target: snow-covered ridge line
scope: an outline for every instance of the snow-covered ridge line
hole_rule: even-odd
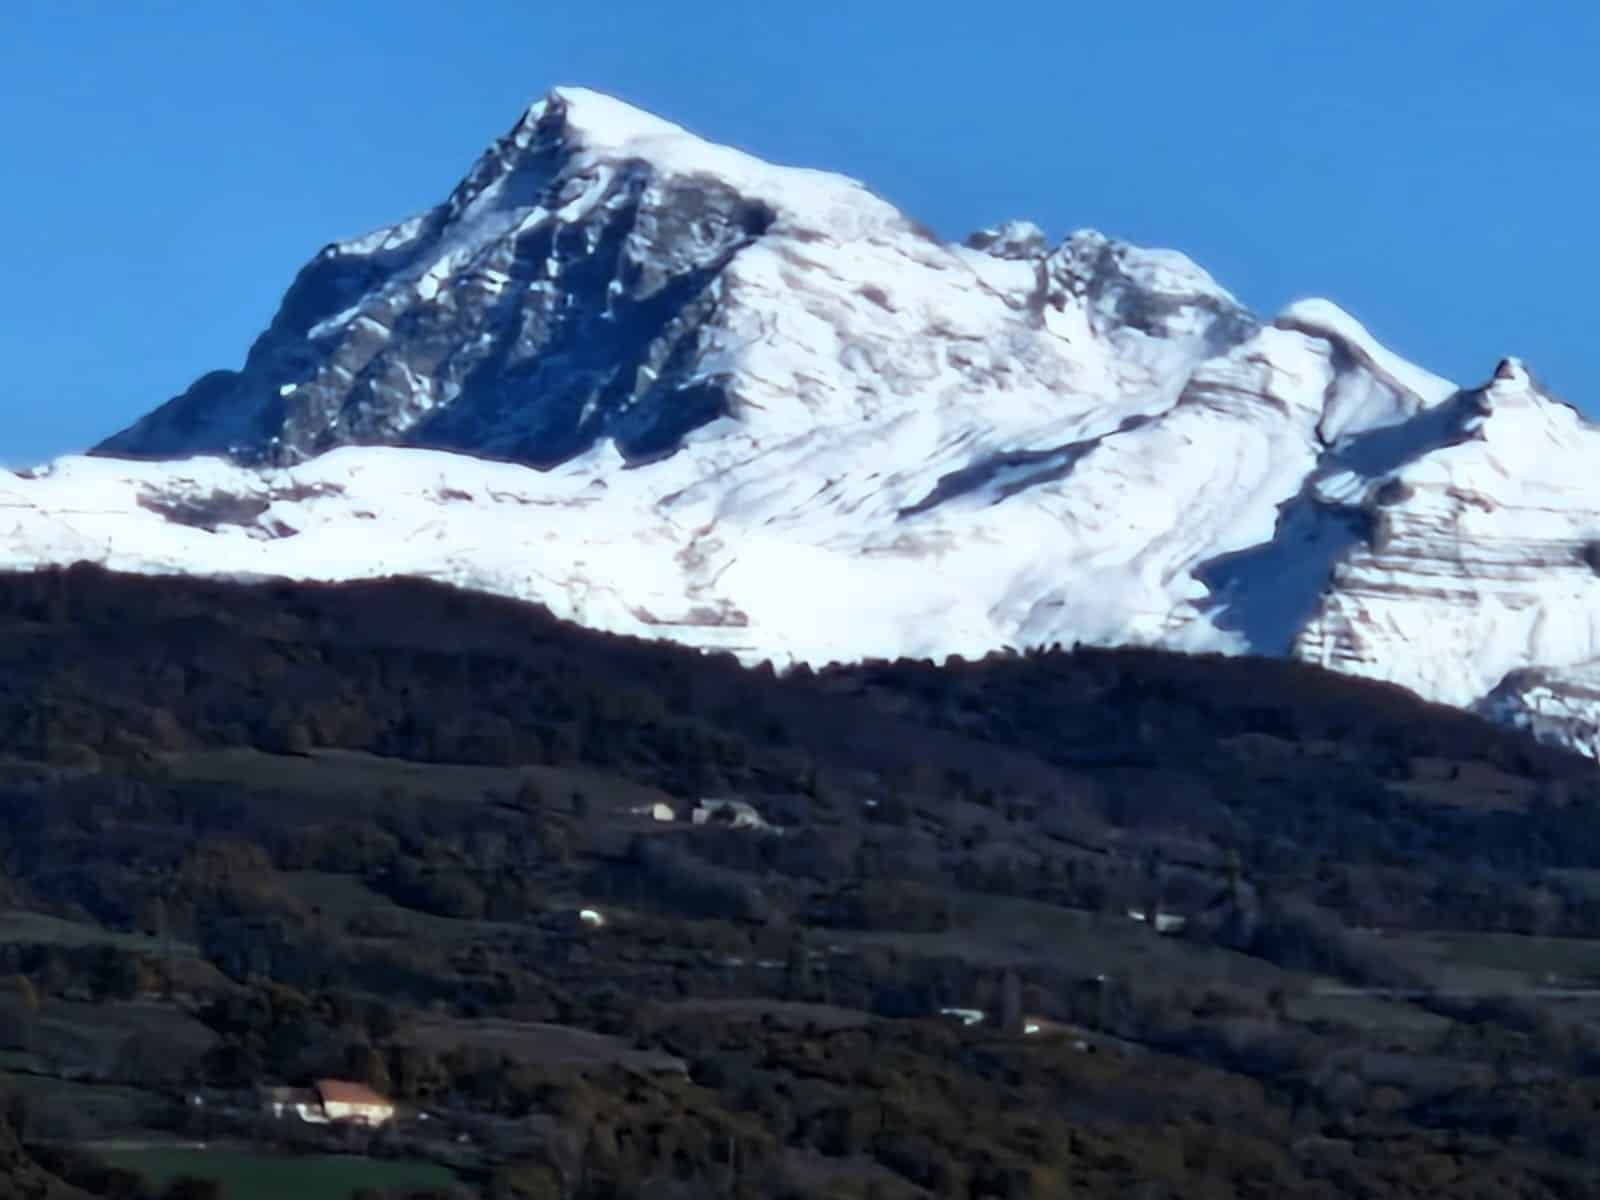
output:
[[[432,211],[326,248],[305,265],[239,371],[213,373],[85,458],[0,486],[0,565],[18,568],[85,558],[123,569],[330,580],[408,573],[538,602],[583,625],[731,650],[750,663],[942,656],[1073,641],[1284,653],[1399,683],[1432,698],[1480,706],[1518,670],[1574,671],[1600,655],[1600,488],[1591,478],[1598,437],[1513,363],[1472,394],[1402,359],[1329,301],[1302,301],[1264,322],[1187,257],[1080,230],[1052,247],[1037,226],[1011,221],[947,246],[852,179],[770,164],[591,91],[559,87],[530,108]]]
[[[517,127],[513,139],[525,147],[536,129],[559,109],[567,128],[590,157],[647,162],[659,174],[709,175],[751,197],[760,199],[781,209],[814,217],[818,204],[844,203],[878,209],[887,221],[903,220],[898,211],[872,194],[861,182],[835,173],[803,167],[778,166],[734,148],[703,140],[677,125],[604,94],[586,88],[563,86],[552,89],[545,99],[531,107]]]
[[[1382,345],[1354,318],[1327,299],[1313,298],[1292,303],[1275,317],[1274,324],[1281,328],[1300,331],[1334,341],[1362,360],[1362,364],[1389,385],[1409,391],[1427,406],[1443,402],[1457,390],[1457,385],[1404,360]]]

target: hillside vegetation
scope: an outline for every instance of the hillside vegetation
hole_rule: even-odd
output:
[[[9,1096],[0,1149],[18,1194],[152,1195],[188,1184],[138,1180],[85,1150],[102,1137],[218,1135],[188,1098],[333,1075],[364,1080],[429,1115],[359,1148],[449,1164],[463,1188],[498,1198],[867,1198],[1600,1196],[1600,784],[1592,764],[1394,689],[1285,662],[1077,648],[951,664],[879,663],[779,675],[673,647],[583,632],[529,608],[409,581],[321,587],[122,577],[76,568],[0,579],[0,1059]],[[688,819],[703,798],[743,798],[770,828]],[[941,1009],[984,1012],[966,1026]]]

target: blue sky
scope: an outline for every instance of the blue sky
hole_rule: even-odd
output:
[[[1298,296],[1326,295],[1350,309],[1395,350],[1461,382],[1480,382],[1503,353],[1521,353],[1550,387],[1593,412],[1600,395],[1589,327],[1600,257],[1594,210],[1600,125],[1600,6],[1472,1],[1125,3],[818,0],[802,5],[644,0],[477,0],[454,13],[434,0],[238,3],[221,0],[7,0],[0,8],[0,154],[8,279],[0,292],[0,460],[19,463],[85,447],[174,394],[206,370],[237,365],[299,266],[325,242],[401,218],[442,198],[479,151],[551,84],[602,89],[766,158],[848,172],[952,239],[1005,216],[1031,217],[1055,237],[1084,226],[1189,253],[1250,305],[1268,314]]]

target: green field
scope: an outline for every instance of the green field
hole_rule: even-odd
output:
[[[454,1181],[451,1171],[435,1164],[332,1155],[297,1157],[270,1154],[244,1149],[157,1148],[100,1150],[100,1157],[110,1164],[140,1172],[156,1189],[181,1176],[217,1179],[222,1184],[229,1200],[346,1200],[354,1189],[397,1190],[445,1189]]]
[[[17,909],[0,912],[0,944],[50,945],[71,948],[75,947],[105,945],[132,952],[160,956],[171,954],[191,957],[198,953],[193,946],[177,941],[169,943],[161,939],[138,934],[116,932],[85,923],[70,921],[40,913]]]
[[[458,802],[480,803],[489,791],[513,796],[524,782],[532,782],[553,798],[563,802],[574,790],[583,791],[613,810],[671,800],[664,791],[583,766],[559,767],[528,765],[505,767],[412,761],[349,750],[323,749],[304,755],[281,755],[240,747],[192,751],[165,756],[166,766],[175,778],[255,789],[276,789],[275,801],[288,802],[290,798],[315,801],[309,812],[326,816],[329,801],[337,804],[341,815],[387,811],[399,804],[422,802],[435,807],[443,796]]]

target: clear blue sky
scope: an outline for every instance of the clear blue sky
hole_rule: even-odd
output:
[[[179,391],[204,370],[237,365],[299,266],[325,242],[401,218],[442,198],[480,150],[551,84],[570,83],[612,92],[708,135],[776,160],[848,172],[951,238],[1005,216],[1031,217],[1054,237],[1083,226],[1189,253],[1252,306],[1267,313],[1302,295],[1326,295],[1350,309],[1396,350],[1463,383],[1483,380],[1503,353],[1521,353],[1548,384],[1584,407],[1600,400],[1591,326],[1600,261],[1595,212],[1600,136],[1600,5],[1483,0],[1311,3],[1157,0],[1128,3],[819,0],[793,5],[730,0],[480,0],[454,7],[432,1],[6,0],[0,7],[0,152],[7,277],[0,291],[0,461],[23,462],[84,447]]]

